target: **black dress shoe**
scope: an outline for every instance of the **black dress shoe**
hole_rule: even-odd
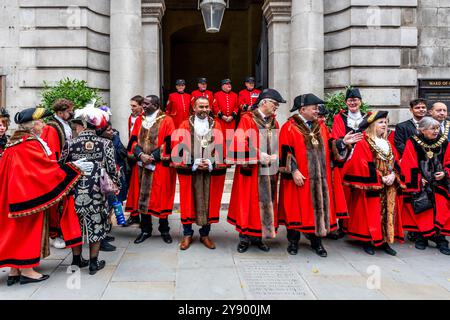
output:
[[[91,260],[89,264],[89,274],[92,275],[96,274],[97,272],[98,271],[104,268],[106,263],[105,262],[104,260],[100,260],[94,259],[96,260]]]
[[[127,220],[125,225],[123,226],[125,227],[132,226],[130,225],[136,224],[140,224],[140,219],[139,215],[135,216],[130,216]]]
[[[141,232],[135,240],[134,243],[137,244],[144,242],[146,239],[151,237],[151,233],[143,232]]]
[[[100,241],[100,251],[109,252],[115,251],[116,249],[116,247],[112,245],[104,239]]]
[[[261,241],[259,242],[257,242],[256,245],[258,248],[259,249],[265,252],[271,251],[270,250],[270,249],[266,244]]]
[[[84,259],[81,257],[82,258],[78,261],[74,261],[74,259],[71,264],[72,266],[76,266],[80,268],[83,268],[88,266],[89,264],[89,260]]]
[[[49,275],[42,275],[40,278],[36,279],[28,277],[21,275],[20,278],[20,284],[22,285],[30,283],[34,283],[43,281],[48,279],[49,277]]]
[[[444,245],[438,245],[437,248],[440,252],[441,253],[445,255],[450,255],[450,250],[448,246],[448,243],[447,245],[443,244]]]
[[[164,242],[169,244],[173,242],[173,240],[170,234],[168,233],[162,233],[161,235],[162,239]]]
[[[412,242],[415,242],[419,237],[419,233],[415,232],[413,232],[409,231],[407,235],[407,239]]]
[[[390,247],[388,243],[384,243],[381,248],[388,254],[392,256],[396,256],[397,254],[397,252],[393,249]]]
[[[418,237],[416,241],[415,242],[415,248],[419,250],[425,250],[428,246],[428,240],[422,237]]]
[[[107,235],[104,239],[104,241],[111,242],[115,240],[115,237]]]
[[[319,245],[311,246],[311,247],[316,253],[318,255],[321,257],[327,257],[327,252],[323,246],[322,244],[317,244]]]
[[[287,248],[287,252],[291,255],[296,255],[298,252],[298,245],[299,247],[298,243],[294,242],[290,242]]]
[[[250,245],[250,243],[245,241],[240,241],[237,247],[237,250],[239,253],[243,253],[247,251]]]
[[[20,280],[20,275],[16,275],[18,276],[8,276],[7,281],[7,286],[11,286],[19,282]]]
[[[369,243],[370,244],[365,244],[363,245],[363,249],[367,254],[371,255],[375,255],[375,250],[373,245]]]

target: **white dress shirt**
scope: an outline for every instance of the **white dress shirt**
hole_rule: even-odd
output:
[[[62,124],[64,129],[66,140],[68,140],[72,139],[72,129],[67,121],[66,121],[62,119],[56,115],[55,114],[55,118],[56,118],[58,122]]]

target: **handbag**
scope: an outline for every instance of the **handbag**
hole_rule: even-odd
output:
[[[414,213],[415,214],[419,214],[425,211],[433,208],[433,204],[428,194],[425,190],[421,190],[420,192],[413,193],[412,196],[411,202]]]
[[[109,175],[104,168],[101,169],[100,184],[100,189],[101,193],[105,195],[112,194],[116,194],[120,191],[119,190],[118,186],[113,182]]]

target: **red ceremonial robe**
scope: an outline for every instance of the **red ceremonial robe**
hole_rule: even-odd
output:
[[[164,116],[164,118],[160,121],[157,140],[155,143],[161,152],[161,161],[156,163],[151,186],[151,192],[149,200],[148,212],[146,213],[159,218],[166,218],[172,213],[175,194],[176,180],[176,173],[174,169],[170,167],[171,143],[171,136],[175,129],[173,119],[169,116]],[[138,207],[140,186],[139,183],[139,167],[136,163],[135,170],[133,173],[132,182],[135,183],[133,193],[134,191],[131,205],[136,205],[132,209],[137,211]],[[129,153],[133,153],[138,141],[139,134],[141,130],[143,115],[141,115],[136,121],[130,140]],[[162,111],[155,111],[160,113],[158,117],[163,115]],[[129,207],[128,203],[130,199],[127,199],[127,209]]]
[[[221,126],[223,132],[223,136],[227,139],[226,131],[230,128],[231,134],[228,135],[231,136],[236,126],[236,118],[238,114],[239,109],[238,104],[238,95],[231,91],[227,93],[223,91],[215,92],[214,99],[215,97],[213,108],[213,112]],[[222,120],[222,116],[232,116],[233,120],[230,122],[226,122]]]
[[[166,114],[172,117],[176,128],[178,128],[184,120],[188,119],[191,109],[190,107],[191,103],[191,96],[186,93],[180,93],[176,92],[170,94],[167,103],[166,110]]]
[[[208,90],[203,91],[197,90],[196,90],[191,93],[191,108],[193,108],[195,100],[200,97],[204,97],[208,99],[210,106],[210,108],[212,108],[214,103],[214,95],[212,91]]]
[[[126,212],[130,212],[131,216],[135,216],[139,214],[138,210],[139,192],[139,169],[136,162],[131,168],[131,172],[129,186],[126,203],[125,210]],[[130,133],[130,137],[127,149],[129,156],[134,155],[132,150],[137,141],[138,134],[140,130],[142,123],[142,113],[135,121],[132,132]]]
[[[364,133],[364,139],[358,142],[354,147],[352,156],[346,163],[343,170],[344,175],[343,180],[345,185],[351,187],[350,195],[350,199],[347,203],[350,218],[346,220],[344,230],[349,237],[362,241],[368,242],[372,241],[375,246],[379,246],[383,244],[382,208],[381,194],[385,187],[375,161],[379,161],[375,157],[367,140],[368,136]],[[400,211],[401,209],[398,195],[393,201],[394,205],[393,234],[394,238],[403,243],[403,231]],[[394,156],[393,163],[393,168],[396,175],[396,183],[400,183],[400,169],[398,165],[396,151],[391,147]]]
[[[41,258],[41,246],[44,240],[43,236],[49,237],[44,229],[46,220],[45,210],[59,202],[73,187],[81,177],[80,170],[71,164],[62,165],[50,159],[45,152],[43,145],[35,138],[17,131],[12,138],[11,143],[4,153],[0,166],[0,267],[27,268],[38,266]],[[61,222],[66,243],[70,247],[82,244],[81,233],[77,216],[71,216],[63,215]]]
[[[261,148],[259,127],[254,118],[258,116],[258,108],[252,112],[245,114],[241,119],[239,123],[227,152],[227,163],[236,165],[227,219],[229,223],[235,226],[237,231],[245,235],[260,237],[267,233],[263,229],[268,231],[274,236],[273,232],[276,233],[278,226],[278,206],[277,193],[278,167],[275,172],[268,176],[275,179],[272,190],[273,196],[271,204],[265,207],[266,212],[262,212],[261,203],[271,197],[267,194],[263,195],[259,195],[260,157],[260,150]],[[266,215],[267,212],[273,214],[273,230],[268,229],[266,224],[263,228],[261,216],[262,214]],[[278,139],[278,134],[279,124],[273,117],[272,139]],[[278,149],[272,151],[272,154],[278,154]]]
[[[323,174],[326,179],[325,190],[317,190],[317,184],[310,179],[311,175],[318,174],[319,163],[311,164],[308,155],[313,151],[307,142],[298,125],[298,121],[303,121],[299,118],[291,117],[281,128],[279,145],[281,157],[280,166],[281,177],[280,190],[279,223],[286,225],[287,229],[294,229],[306,233],[313,233],[322,237],[328,233],[337,229],[337,218],[348,218],[346,203],[344,197],[342,182],[339,175],[332,176],[331,160],[334,155],[330,147],[333,142],[327,127],[323,122],[313,123],[312,131],[318,127],[323,146],[325,172]],[[293,182],[291,163],[292,158],[297,163],[298,169],[306,178],[305,183],[301,188]],[[323,207],[323,213],[318,213]],[[325,202],[321,199],[329,199]]]
[[[416,143],[412,137],[406,143],[405,150],[400,165],[402,174],[404,175],[406,187],[403,191],[403,205],[402,216],[403,228],[408,231],[419,232],[425,237],[429,237],[435,234],[438,229],[442,235],[450,236],[450,193],[448,187],[441,184],[436,187],[434,195],[435,199],[435,214],[432,208],[416,215],[411,207],[411,194],[415,192],[419,192],[422,179],[422,174],[418,164],[418,160],[424,161],[426,156],[421,146]],[[444,169],[447,173],[447,177],[450,176],[450,148],[447,141],[444,141],[441,147],[437,147],[432,151],[441,152],[438,157],[439,162],[443,164]]]
[[[59,161],[66,139],[65,132],[63,127],[56,118],[51,118],[49,122],[44,127],[40,138],[46,142],[48,147],[52,152],[50,159],[54,160]],[[64,199],[61,203],[50,208],[49,207],[50,219],[49,223],[50,227],[50,238],[55,238],[61,235],[61,223],[60,221],[62,216],[61,213],[67,210],[72,210],[75,215],[76,214],[74,206],[70,208],[66,207],[69,202],[73,202],[73,199],[71,200]]]
[[[254,90],[250,91],[248,89],[244,89],[239,92],[238,103],[241,112],[241,116],[245,113],[252,111],[250,109],[252,105],[256,102],[261,92],[261,91],[257,89],[252,89]],[[247,111],[242,110],[246,104],[247,108]]]
[[[194,138],[192,122],[194,122],[194,115],[190,119],[183,122],[180,127],[172,136],[173,151],[172,156],[173,165],[177,171],[180,188],[180,204],[181,220],[182,224],[191,224],[196,222],[197,213],[194,199],[195,187],[193,181],[192,163],[194,155],[192,153],[194,143],[199,144],[200,142]],[[219,222],[221,202],[225,180],[227,167],[224,162],[223,151],[224,153],[224,140],[222,134],[222,130],[219,123],[215,120],[213,132],[213,140],[205,151],[210,149],[207,158],[214,158],[213,169],[210,175],[209,202],[209,209],[207,221],[208,224]],[[209,118],[210,125],[214,119]]]

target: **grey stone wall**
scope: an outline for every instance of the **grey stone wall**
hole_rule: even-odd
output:
[[[39,90],[42,88],[44,80],[51,83],[66,77],[86,80],[89,86],[100,89],[106,101],[109,102],[109,55],[110,47],[109,38],[110,30],[109,17],[110,13],[109,0],[0,0],[0,74],[6,75],[6,105],[11,108],[11,113],[28,106],[34,106],[40,102]]]
[[[324,0],[325,8],[325,91],[329,93],[342,89],[349,84],[361,88],[363,99],[375,108],[380,108],[391,111],[391,122],[395,123],[410,116],[407,110],[409,100],[417,96],[417,72],[414,66],[403,64],[403,57],[408,50],[417,48],[418,38],[418,32],[415,20],[417,9],[417,0]]]

